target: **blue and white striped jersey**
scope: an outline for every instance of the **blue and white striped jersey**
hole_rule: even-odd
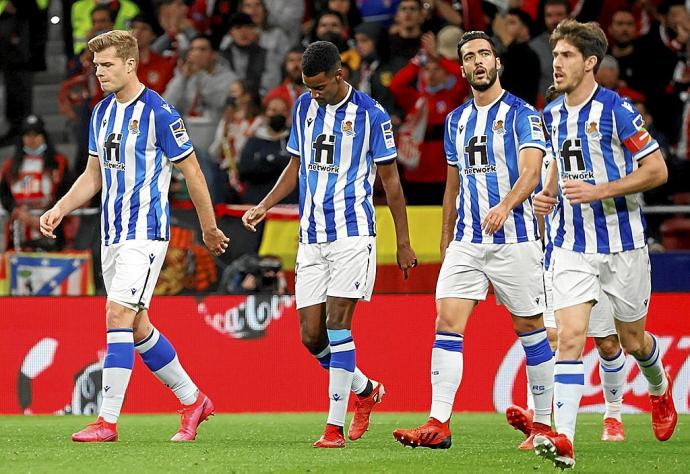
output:
[[[395,161],[397,155],[390,118],[387,112],[374,99],[350,86],[348,94],[339,104],[320,107],[308,92],[301,95],[294,104],[292,124],[287,150],[300,158],[299,185],[300,243],[324,243],[350,236],[375,236],[375,217],[372,196],[377,164]]]
[[[89,131],[89,154],[98,158],[101,165],[102,180],[101,203],[102,242],[105,246],[128,240],[169,240],[170,209],[168,194],[173,163],[180,162],[193,152],[193,147],[181,118],[175,109],[164,101],[157,93],[144,87],[142,92],[128,103],[118,103],[113,93],[97,104],[92,113]]]
[[[559,182],[566,180],[583,180],[592,184],[612,182],[630,174],[638,168],[638,161],[659,148],[657,143],[644,128],[643,119],[631,103],[613,91],[597,86],[588,100],[576,108],[566,105],[563,96],[548,104],[544,111],[545,124],[550,132],[553,151],[558,166]],[[562,195],[552,222],[552,236],[554,245],[565,249],[587,253],[612,253],[646,246],[645,231],[645,222],[640,205],[640,195],[638,193],[585,204],[571,204]]]
[[[519,177],[518,154],[523,148],[534,147],[546,152],[546,144],[540,115],[532,106],[508,92],[504,92],[493,104],[479,107],[471,99],[452,112],[446,117],[444,146],[448,164],[458,168],[460,179],[460,188],[457,200],[458,215],[456,225],[455,240],[476,243],[515,243],[535,240],[539,238],[537,223],[533,210],[531,197],[513,209],[503,227],[492,235],[485,234],[480,225],[490,209],[498,204],[510,191]]]
[[[551,233],[551,224],[552,214],[544,216],[545,227],[544,232],[544,269],[548,271],[551,265],[551,260],[553,248],[553,243]],[[550,166],[556,166],[552,156],[550,141],[547,137],[547,152],[543,160],[542,165],[540,182],[534,190],[534,194],[538,194],[542,189]]]

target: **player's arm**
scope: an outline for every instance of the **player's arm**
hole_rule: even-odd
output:
[[[542,191],[536,194],[533,199],[533,204],[535,212],[538,216],[544,216],[550,214],[557,202],[558,185],[557,164],[554,159],[548,166],[545,179],[543,186]]]
[[[90,155],[85,170],[77,179],[66,194],[62,198],[56,202],[54,206],[43,214],[39,219],[41,233],[46,237],[55,238],[54,231],[64,217],[87,202],[101,189],[102,181],[100,165],[98,157]]]
[[[212,202],[206,182],[194,152],[191,152],[188,156],[181,161],[175,162],[175,166],[181,171],[186,181],[189,193],[196,210],[202,230],[202,237],[205,244],[212,253],[217,256],[223,254],[229,245],[229,239],[217,226]]]
[[[578,180],[568,180],[564,182],[563,191],[566,198],[573,204],[580,204],[642,192],[655,188],[665,183],[668,177],[668,171],[661,151],[657,150],[640,160],[638,169],[623,178],[610,182],[594,185]]]
[[[386,195],[388,206],[391,212],[395,227],[397,247],[397,256],[398,264],[407,279],[407,270],[416,266],[417,262],[416,256],[410,244],[409,232],[405,201],[404,195],[400,181],[396,161],[379,164],[377,167],[381,178],[383,187]]]
[[[295,189],[299,174],[300,161],[298,156],[293,156],[284,169],[273,188],[259,204],[245,212],[242,218],[243,226],[254,233],[258,224],[265,219],[266,212],[290,194]]]
[[[453,239],[454,228],[458,213],[457,208],[457,199],[459,192],[460,180],[457,167],[448,164],[447,169],[447,177],[443,200],[442,213],[442,227],[440,249],[441,257],[441,261],[444,260],[446,251],[450,243]]]
[[[539,183],[544,150],[534,147],[524,147],[519,152],[518,160],[519,172],[519,176],[512,188],[504,198],[497,205],[490,209],[482,223],[482,227],[485,233],[491,235],[502,228],[509,215],[512,210],[527,199],[532,194]]]

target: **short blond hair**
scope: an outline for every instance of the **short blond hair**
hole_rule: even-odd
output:
[[[139,62],[139,54],[138,43],[135,37],[129,31],[117,30],[113,30],[108,32],[100,34],[89,41],[88,46],[89,50],[94,53],[100,52],[110,47],[114,47],[116,51],[116,55],[124,61],[130,58],[134,58],[137,63]]]

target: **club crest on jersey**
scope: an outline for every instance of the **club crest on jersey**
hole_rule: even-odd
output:
[[[494,120],[492,128],[493,132],[500,135],[505,135],[506,131],[503,120]]]
[[[356,135],[355,134],[352,121],[347,120],[349,121],[343,121],[341,124],[341,132],[345,135],[350,137],[354,137]]]
[[[137,135],[140,133],[139,124],[138,120],[134,119],[131,119],[129,123],[128,129],[130,134]]]
[[[186,130],[186,128],[181,118],[180,118],[175,121],[169,126],[175,140],[178,146],[182,146],[185,143],[189,141],[189,136]]]
[[[598,129],[598,123],[594,121],[591,122],[587,124],[586,132],[588,136],[592,139],[597,139],[601,138],[601,134]]]

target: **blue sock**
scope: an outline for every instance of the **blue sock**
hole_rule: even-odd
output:
[[[551,417],[554,382],[554,366],[555,360],[547,338],[546,328],[541,328],[534,331],[518,334],[526,356],[526,370],[530,389],[533,399],[535,415],[532,421],[549,426],[551,425]]]
[[[103,365],[103,373],[102,377],[103,395],[99,416],[104,418],[106,422],[116,423],[120,413],[127,387],[129,382],[134,361],[133,329],[107,329],[107,353]]]
[[[350,330],[344,329],[327,329],[328,336],[331,350],[331,355],[329,373],[329,395],[330,399],[328,420],[327,423],[338,426],[344,426],[350,389],[351,389],[356,365],[355,346]]]
[[[182,366],[178,358],[174,348],[165,336],[154,327],[150,334],[144,339],[135,345],[135,349],[141,356],[146,365],[161,382],[170,388],[184,405],[191,405],[196,401],[198,389]]]

